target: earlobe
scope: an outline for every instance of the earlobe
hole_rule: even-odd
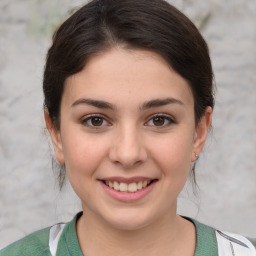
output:
[[[197,125],[195,132],[195,135],[193,145],[193,150],[191,158],[192,163],[198,159],[201,152],[203,148],[206,141],[209,128],[210,128],[211,122],[212,108],[208,106],[205,111],[205,113],[202,117]]]
[[[50,117],[48,110],[46,109],[44,113],[45,121],[47,129],[51,137],[51,140],[54,148],[56,160],[60,163],[64,164],[64,158],[61,139],[60,132],[54,125]]]

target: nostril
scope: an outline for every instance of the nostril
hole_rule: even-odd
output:
[[[134,149],[123,148],[119,149],[112,149],[110,153],[109,152],[109,157],[110,159],[113,163],[122,165],[124,168],[128,168],[133,167],[136,165],[141,164],[146,161],[147,157],[147,154],[145,150],[141,149],[138,150]]]

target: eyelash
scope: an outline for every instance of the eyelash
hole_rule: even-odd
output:
[[[152,126],[160,128],[163,128],[176,123],[172,117],[166,114],[156,114],[152,116],[151,116],[145,124],[147,126]],[[111,125],[109,121],[107,121],[105,117],[103,115],[97,114],[94,114],[87,116],[82,119],[81,122],[83,125],[94,128],[95,129],[99,129],[104,126],[109,126]],[[164,122],[164,124],[163,125],[159,125],[149,124],[149,122],[154,120],[156,118],[163,118]],[[93,118],[97,118],[101,119],[103,123],[99,125],[88,124],[89,121],[92,122]],[[108,124],[104,124],[105,121]],[[168,122],[166,125],[166,121]]]

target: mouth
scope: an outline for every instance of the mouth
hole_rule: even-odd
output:
[[[116,191],[130,193],[134,193],[140,190],[142,190],[148,187],[153,183],[157,181],[156,179],[151,179],[153,180],[148,179],[147,180],[143,180],[135,182],[125,183],[127,182],[120,182],[116,180],[102,180],[103,183],[110,188]]]

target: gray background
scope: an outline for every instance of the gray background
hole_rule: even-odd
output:
[[[0,0],[0,248],[31,232],[59,221],[68,221],[80,208],[80,204],[69,185],[60,193],[51,168],[51,146],[44,126],[42,106],[42,73],[46,51],[50,44],[51,33],[58,23],[67,16],[69,11],[84,1],[60,0]],[[256,6],[255,0],[234,0],[230,1],[214,0],[207,1],[199,0],[181,0],[171,2],[187,14],[201,30],[209,45],[214,68],[217,87],[216,104],[213,120],[213,129],[197,167],[197,177],[199,188],[198,194],[194,196],[189,181],[180,197],[179,204],[179,213],[196,218],[203,222],[228,231],[239,233],[256,238],[256,146]]]

